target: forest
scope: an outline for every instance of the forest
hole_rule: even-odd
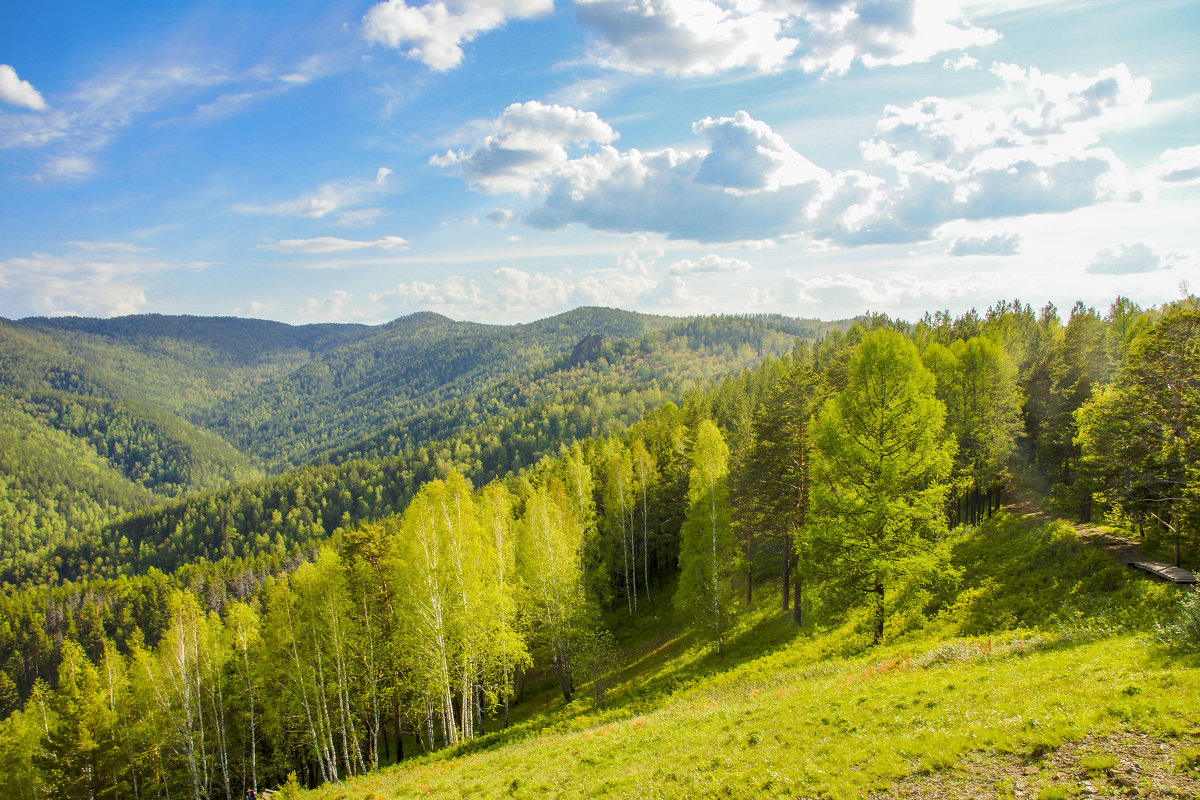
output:
[[[1065,319],[1055,307],[1001,301],[981,314],[928,314],[915,324],[874,314],[843,325],[754,317],[671,320],[586,312],[498,336],[439,318],[397,321],[423,329],[410,342],[355,328],[261,329],[255,351],[203,320],[156,319],[150,331],[103,321],[0,323],[0,516],[5,593],[0,599],[0,772],[9,796],[239,798],[247,788],[333,784],[466,743],[509,724],[531,682],[550,680],[562,702],[605,703],[605,686],[623,659],[617,630],[664,603],[719,659],[745,609],[767,592],[792,626],[847,624],[867,647],[884,646],[938,615],[955,614],[953,532],[980,527],[1015,495],[1039,499],[1051,513],[1135,532],[1145,549],[1194,567],[1200,560],[1200,304],[1192,295],[1148,310],[1120,297],[1101,312],[1077,303]],[[604,343],[585,361],[571,359],[573,345],[599,331]],[[996,629],[1029,623],[1015,613]]]

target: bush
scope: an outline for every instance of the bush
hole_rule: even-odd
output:
[[[1200,589],[1181,591],[1174,612],[1168,620],[1155,625],[1155,636],[1158,641],[1172,650],[1190,653],[1200,653]]]

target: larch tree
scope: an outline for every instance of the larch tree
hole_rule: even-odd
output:
[[[697,428],[691,453],[688,487],[688,511],[681,532],[679,560],[679,581],[674,598],[674,605],[681,614],[690,616],[710,633],[719,655],[734,612],[732,579],[741,562],[741,551],[731,527],[729,485],[729,450],[720,431],[712,420],[701,420]]]
[[[933,555],[936,537],[944,531],[945,480],[952,465],[953,446],[944,433],[945,408],[935,395],[934,380],[911,343],[895,331],[880,329],[866,334],[849,358],[846,388],[825,403],[813,422],[812,506],[816,549],[829,578],[855,592],[874,596],[873,639],[877,644],[883,637],[887,593],[901,573]]]

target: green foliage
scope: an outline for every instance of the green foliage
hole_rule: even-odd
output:
[[[1087,490],[1096,492],[1102,501],[1116,505],[1129,515],[1155,521],[1195,547],[1200,543],[1200,411],[1200,312],[1181,310],[1170,313],[1138,334],[1128,346],[1127,361],[1113,385],[1097,392],[1074,415],[1079,429],[1075,441],[1082,451],[1081,470]]]
[[[1180,594],[1174,608],[1168,614],[1166,620],[1157,624],[1155,628],[1155,637],[1164,646],[1175,651],[1187,653],[1200,653],[1200,591],[1180,592]]]
[[[934,395],[934,379],[921,363],[915,347],[894,331],[879,330],[866,335],[850,356],[847,387],[824,404],[813,423],[814,458],[812,495],[815,557],[826,580],[853,593],[875,595],[874,640],[882,638],[886,616],[886,597],[902,573],[935,570],[936,541],[946,527],[942,504],[947,490],[941,482],[949,473],[954,446],[944,436],[945,407]]]
[[[729,451],[719,430],[711,420],[702,420],[695,433],[688,484],[688,511],[681,533],[679,560],[679,582],[674,595],[674,605],[682,617],[693,620],[706,631],[720,653],[736,610],[731,583],[740,562],[740,550],[731,528],[729,488]]]
[[[1186,310],[1142,312],[1126,300],[1102,318],[1079,306],[1065,329],[1054,310],[1002,303],[981,316],[929,316],[915,327],[877,315],[813,343],[793,344],[816,327],[771,317],[666,320],[588,309],[529,326],[496,329],[420,314],[377,328],[155,318],[0,323],[0,506],[11,587],[0,599],[0,765],[15,797],[74,795],[237,796],[237,787],[346,781],[422,751],[438,766],[401,788],[376,773],[368,793],[627,795],[859,796],[906,775],[944,771],[970,750],[1042,754],[1084,731],[1122,725],[1180,733],[1195,711],[1191,658],[1163,663],[1122,632],[1170,629],[1172,642],[1193,642],[1196,613],[1165,587],[1128,574],[1061,524],[1039,525],[1004,515],[947,531],[947,482],[987,487],[1031,466],[1082,512],[1090,491],[1122,522],[1140,510],[1106,480],[1111,473],[1182,488],[1167,519],[1194,526],[1191,436],[1194,335]],[[749,597],[735,618],[734,583],[790,574],[805,586],[803,627]],[[214,431],[277,467],[320,456],[332,461],[244,484],[256,470]],[[608,342],[579,364],[562,354],[596,329]],[[1124,403],[1153,424],[1108,430]],[[504,477],[475,493],[470,481]],[[1120,469],[1101,471],[1106,450]],[[594,703],[570,702],[589,687]]]

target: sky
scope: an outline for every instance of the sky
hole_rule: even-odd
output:
[[[1198,0],[890,0],[483,0],[96,2],[14,0],[0,12],[0,316],[182,314],[258,317],[289,322],[383,322],[421,309],[485,323],[527,322],[587,304],[663,314],[768,313],[833,320],[873,311],[915,321],[927,311],[963,312],[1014,299],[1067,312],[1077,300],[1103,311],[1119,294],[1150,307],[1200,287],[1200,7]]]

